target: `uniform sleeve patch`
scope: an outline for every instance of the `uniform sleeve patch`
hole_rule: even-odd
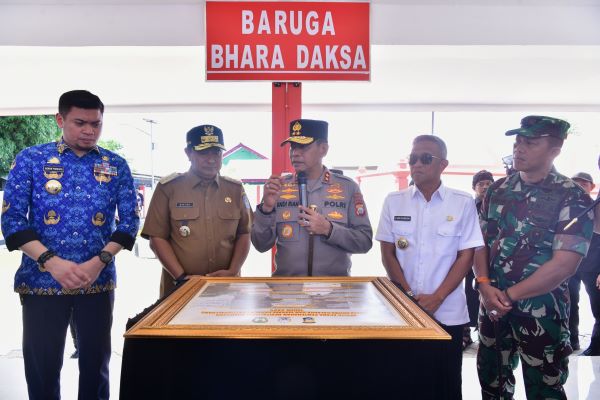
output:
[[[365,215],[366,214],[366,210],[362,194],[359,192],[354,194],[354,201],[355,215],[361,217]]]
[[[251,207],[251,206],[246,194],[244,192],[242,196],[242,197],[244,204],[246,208],[246,209],[250,209]]]

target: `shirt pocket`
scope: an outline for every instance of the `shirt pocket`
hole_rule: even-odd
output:
[[[555,230],[551,228],[551,224],[544,221],[534,221],[528,218],[523,223],[521,240],[526,247],[538,249],[552,249],[555,234]]]
[[[454,255],[458,252],[458,248],[460,240],[461,232],[460,227],[455,223],[450,224],[443,224],[438,227],[435,239],[435,244],[434,249],[436,254],[445,255]]]
[[[407,248],[412,246],[416,246],[416,229],[413,223],[409,221],[405,221],[397,222],[395,221],[392,226],[392,233],[394,240],[394,244],[396,247],[396,249],[403,250]]]
[[[196,227],[200,213],[198,207],[177,207],[175,208],[171,208],[171,224],[172,232],[171,234],[177,237],[191,238],[199,233]],[[181,230],[182,226],[187,226],[189,230]]]
[[[217,211],[219,220],[218,221],[219,224],[218,229],[223,235],[223,237],[232,242],[236,237],[240,219],[241,215],[240,209],[232,206],[224,206],[226,205],[219,207]]]
[[[196,207],[192,207],[188,208],[176,208],[172,209],[171,214],[172,219],[176,221],[195,220],[199,218],[199,209]]]

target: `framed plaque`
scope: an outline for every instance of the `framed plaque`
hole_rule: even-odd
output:
[[[292,338],[317,339],[450,339],[449,335],[427,314],[398,289],[386,278],[362,277],[300,277],[244,278],[211,278],[198,276],[192,278],[125,333],[125,338],[238,338],[261,339],[288,339]]]

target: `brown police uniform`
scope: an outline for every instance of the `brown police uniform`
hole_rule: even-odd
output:
[[[251,216],[252,212],[241,182],[219,175],[211,182],[205,183],[191,170],[183,174],[174,174],[162,179],[156,188],[150,203],[141,236],[145,238],[152,236],[162,238],[169,241],[186,274],[203,275],[229,267],[237,237],[250,232]],[[161,284],[161,296],[174,290],[173,278],[163,269]]]

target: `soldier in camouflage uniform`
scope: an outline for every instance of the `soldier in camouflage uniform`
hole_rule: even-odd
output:
[[[480,219],[486,245],[475,253],[475,272],[482,303],[479,315],[480,344],[477,359],[478,373],[484,399],[500,398],[512,399],[515,383],[513,372],[521,358],[527,399],[567,399],[563,387],[568,375],[568,355],[573,352],[569,342],[568,318],[569,314],[569,294],[566,279],[574,273],[582,257],[586,255],[592,234],[592,213],[585,214],[566,231],[565,228],[573,218],[585,210],[592,199],[572,180],[558,173],[553,166],[554,158],[559,154],[570,125],[565,121],[549,117],[529,116],[521,120],[521,128],[509,131],[505,135],[517,135],[513,151],[516,173],[495,182],[489,189],[484,200]],[[501,375],[497,369],[501,362]],[[497,350],[502,354],[499,361]],[[500,342],[496,348],[496,337]]]

